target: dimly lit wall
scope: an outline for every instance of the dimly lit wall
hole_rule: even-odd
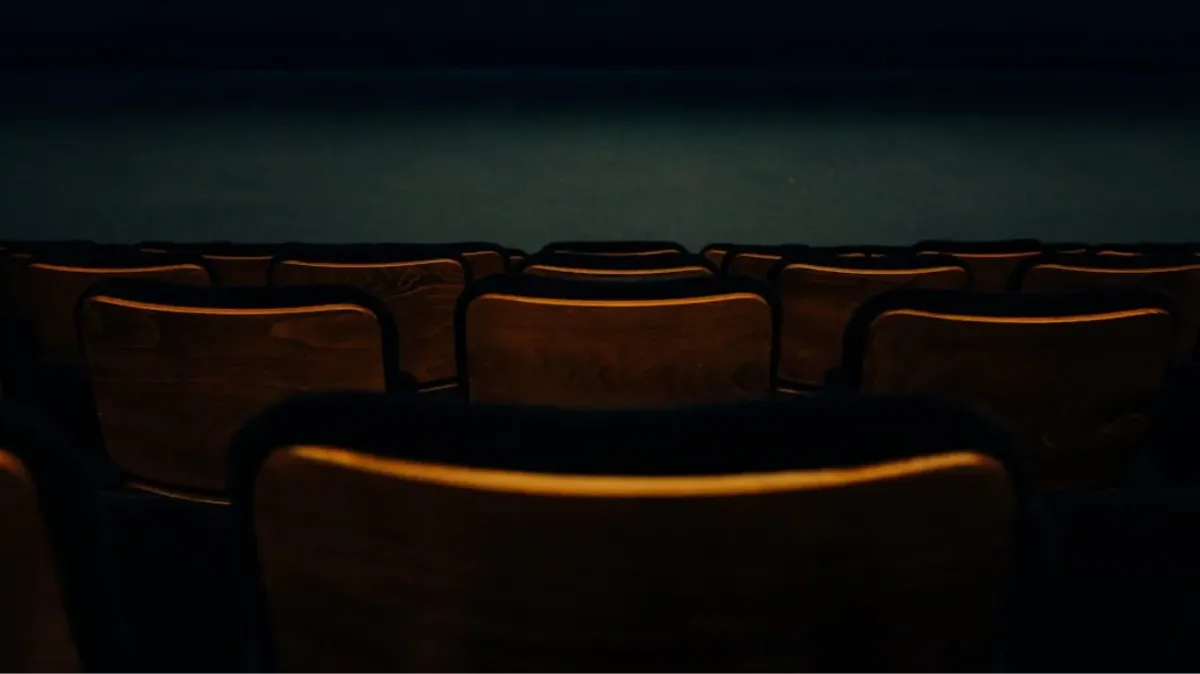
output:
[[[581,84],[578,77],[518,82],[515,76],[495,73],[429,81],[436,76],[247,75],[28,77],[4,80],[0,132],[0,238],[367,241],[493,240],[524,248],[555,238],[667,238],[698,247],[711,240],[904,243],[926,237],[993,238],[1034,235],[1049,240],[1200,240],[1200,117],[1192,103],[1124,96],[999,94],[988,84],[939,84],[935,95],[889,80],[827,85],[777,79],[746,88],[734,74],[712,84],[695,77],[682,89],[665,74],[643,74],[637,84]]]

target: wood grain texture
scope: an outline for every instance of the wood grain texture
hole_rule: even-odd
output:
[[[122,470],[131,476],[185,489],[219,491],[225,488],[226,449],[235,431],[265,406],[300,392],[327,389],[386,390],[381,337],[377,316],[364,308],[347,305],[223,313],[194,309],[185,312],[142,308],[99,297],[89,299],[81,311],[81,326],[96,406],[107,452]]]
[[[841,365],[844,331],[854,312],[863,302],[884,292],[905,287],[961,289],[969,283],[969,277],[963,269],[945,268],[898,270],[839,269],[835,267],[807,264],[791,264],[781,269],[776,283],[782,306],[781,347],[778,376],[785,381],[815,387],[823,385],[826,372]]]
[[[760,297],[749,295],[727,295],[716,301],[671,301],[570,303],[485,295],[472,301],[465,320],[470,400],[477,402],[578,406],[611,406],[671,404],[729,401],[767,395],[771,385],[772,315],[769,305]]]
[[[409,262],[365,264],[315,263],[285,260],[275,266],[271,282],[276,285],[348,285],[364,290],[384,302],[394,318],[398,336],[400,368],[414,377],[422,384],[454,378],[456,371],[455,337],[454,326],[456,303],[466,284],[466,272],[457,260],[435,259]]]
[[[1038,266],[1029,270],[1022,284],[1022,292],[1055,292],[1117,287],[1135,287],[1158,292],[1172,299],[1176,306],[1179,323],[1175,352],[1182,357],[1190,356],[1200,343],[1200,264],[1167,271],[1146,271],[1142,273],[1131,273],[1129,269],[1118,273],[1097,269]]]
[[[282,450],[266,462],[258,479],[254,506],[259,555],[283,671],[985,671],[992,663],[995,620],[1008,564],[1007,547],[1015,510],[1011,489],[999,464],[945,470],[838,487],[691,497],[611,497],[502,491],[419,482],[371,471],[318,463]]]
[[[191,264],[126,269],[69,267],[36,263],[29,265],[26,273],[30,298],[33,303],[32,318],[42,356],[49,363],[83,365],[75,317],[76,306],[80,298],[89,287],[100,280],[110,278],[127,278],[153,280],[207,287],[211,282],[208,272],[200,266]]]
[[[466,251],[461,254],[471,268],[472,278],[477,280],[491,275],[502,274],[506,272],[508,263],[504,255],[498,251],[490,250],[483,250],[479,251]]]
[[[0,449],[0,508],[5,515],[0,520],[0,544],[5,552],[0,557],[0,592],[5,599],[0,604],[0,669],[14,672],[79,671],[78,655],[64,607],[62,591],[57,575],[54,557],[48,542],[37,498],[37,488],[21,461],[11,453]]]
[[[1150,412],[1175,344],[1174,321],[1162,311],[1121,319],[1061,323],[1041,322],[1008,323],[943,320],[898,312],[882,315],[871,327],[863,365],[862,390],[867,393],[910,393],[929,394],[967,403],[1013,428],[1032,452],[1040,485],[1049,490],[1110,484],[1126,470],[1146,439]]]
[[[203,255],[203,259],[213,268],[221,284],[225,286],[248,286],[261,287],[267,285],[271,256],[237,256]]]

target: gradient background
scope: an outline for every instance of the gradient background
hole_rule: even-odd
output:
[[[1050,240],[1179,240],[1200,238],[1200,47],[1196,7],[1157,4],[1094,7],[1083,3],[859,3],[501,2],[379,3],[53,1],[0,3],[0,237],[273,241],[492,240],[523,248],[562,238],[668,238],[698,247],[707,242],[907,243],[925,237],[992,238],[1035,236]]]

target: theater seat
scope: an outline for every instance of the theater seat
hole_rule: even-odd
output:
[[[1014,239],[1013,240],[991,241],[926,240],[917,243],[913,249],[919,254],[934,254],[951,255],[961,259],[972,273],[972,290],[984,292],[1005,292],[1008,287],[1008,280],[1014,269],[1024,260],[1039,255],[1046,250],[1045,244],[1033,239]]]
[[[801,244],[784,244],[782,245],[738,245],[729,248],[724,256],[721,270],[724,274],[766,280],[775,264],[786,255],[801,255],[810,250],[809,246]]]
[[[668,241],[577,241],[558,241],[545,244],[539,252],[546,253],[564,253],[580,255],[612,256],[617,257],[632,256],[636,257],[681,254],[689,253],[685,247],[679,243]]]
[[[237,428],[264,407],[298,392],[331,389],[384,390],[402,385],[396,366],[396,338],[392,320],[383,304],[363,291],[348,287],[255,288],[251,287],[206,288],[113,279],[91,288],[79,306],[78,319],[95,404],[107,453],[123,473],[125,486],[170,496],[220,501],[225,493],[225,449]]]
[[[730,249],[737,245],[730,243],[714,243],[706,246],[700,251],[700,255],[708,259],[719,270],[723,268],[724,260]]]
[[[474,266],[457,250],[448,246],[376,244],[372,245],[312,245],[287,247],[272,264],[271,281],[273,286],[348,285],[365,291],[384,302],[395,322],[400,368],[414,377],[423,388],[433,390],[455,385],[454,310],[459,296],[472,278]]]
[[[523,250],[514,248],[506,248],[504,252],[508,262],[504,271],[508,272],[515,271],[520,264],[530,255]]]
[[[1056,292],[1118,287],[1137,287],[1161,293],[1174,301],[1179,324],[1176,354],[1182,358],[1192,357],[1200,341],[1200,258],[1187,254],[1146,252],[1137,254],[1057,255],[1047,255],[1029,259],[1014,271],[1010,284],[1012,289],[1027,292]]]
[[[42,357],[47,362],[59,364],[82,364],[82,358],[74,314],[79,299],[90,286],[102,280],[112,278],[132,278],[149,279],[198,286],[210,286],[212,281],[209,268],[200,261],[189,256],[154,255],[88,247],[90,248],[48,249],[37,254],[26,269],[26,279],[33,308],[32,317]]]
[[[913,251],[909,247],[873,245],[841,245],[839,246],[829,246],[813,247],[810,253],[827,256],[858,258],[909,257],[913,255]]]
[[[961,408],[920,399],[806,399],[657,411],[593,412],[457,405],[405,398],[345,394],[307,397],[273,409],[242,430],[232,451],[235,501],[261,582],[262,629],[271,636],[275,657],[267,669],[322,671],[984,671],[995,668],[1002,599],[1025,502],[1022,473],[1004,433]],[[801,446],[791,441],[799,428],[807,439]]]
[[[864,394],[921,393],[968,403],[1010,425],[1020,434],[1035,463],[1040,487],[1052,490],[1118,485],[1146,448],[1150,414],[1174,350],[1176,322],[1170,300],[1159,294],[1134,289],[1055,294],[979,294],[956,291],[907,289],[882,294],[862,305],[847,328],[843,351],[846,382]]]
[[[778,305],[768,285],[752,280],[714,276],[663,281],[623,282],[577,281],[522,275],[490,278],[473,285],[460,300],[456,324],[460,381],[471,401],[576,406],[664,405],[735,400],[767,395],[773,389],[773,374],[778,352],[776,330]]]
[[[67,438],[37,416],[8,405],[0,408],[0,507],[5,515],[0,520],[0,552],[4,573],[0,575],[0,596],[4,597],[0,628],[0,669],[13,672],[140,671],[123,619],[113,580],[113,566],[103,526],[86,473],[79,465]]]
[[[38,250],[24,272],[30,303],[30,325],[37,352],[36,363],[30,372],[27,398],[32,405],[50,415],[69,432],[74,443],[95,451],[100,443],[95,413],[87,381],[75,318],[75,308],[80,298],[91,285],[108,278],[147,278],[201,286],[209,286],[211,277],[207,263],[195,257],[141,254],[130,248],[82,245],[48,247]],[[102,455],[96,452],[97,469],[107,471]]]
[[[962,289],[969,287],[971,276],[961,261],[949,256],[921,255],[876,255],[871,251],[862,251],[859,256],[847,255],[845,250],[814,250],[807,253],[785,257],[772,272],[773,282],[780,295],[782,314],[779,378],[783,384],[810,390],[822,386],[829,371],[841,365],[844,330],[854,312],[862,303],[881,293],[904,287]]]
[[[1167,243],[1163,242],[1140,242],[1136,243],[1109,243],[1099,244],[1093,247],[1094,253],[1104,256],[1114,256],[1133,257],[1145,255],[1162,256],[1195,255],[1200,254],[1200,243],[1188,242]]]
[[[517,268],[518,274],[565,279],[617,281],[642,281],[711,276],[717,273],[716,269],[705,257],[682,253],[667,255],[621,256],[563,253],[539,253],[525,259]]]
[[[477,279],[506,272],[509,265],[508,250],[498,244],[482,242],[460,242],[440,245],[456,250],[463,258],[471,269],[471,277]]]
[[[180,255],[195,255],[206,261],[214,273],[214,280],[218,285],[237,286],[265,286],[267,282],[267,271],[271,260],[277,249],[277,245],[256,243],[236,243],[224,241],[216,242],[189,243],[153,242],[149,241],[138,244],[141,251],[149,253],[166,253]]]

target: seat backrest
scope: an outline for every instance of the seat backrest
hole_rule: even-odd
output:
[[[1051,254],[1067,254],[1076,255],[1089,253],[1092,249],[1090,244],[1079,242],[1042,242],[1042,248],[1044,253]]]
[[[975,241],[925,240],[916,244],[913,249],[919,254],[943,254],[955,256],[964,262],[972,274],[972,290],[984,292],[1005,292],[1008,287],[1008,280],[1013,270],[1025,260],[1041,254],[1046,249],[1042,243],[1033,239],[1015,239],[1004,241]]]
[[[148,253],[187,255],[196,255],[206,261],[213,272],[214,284],[226,286],[265,286],[268,282],[268,268],[278,246],[272,244],[238,243],[223,241],[196,243],[179,243],[146,241],[138,245],[141,251]]]
[[[980,294],[933,290],[900,290],[880,295],[863,305],[847,327],[843,364],[847,381],[866,393],[917,393],[942,396],[971,404],[1005,421],[1018,431],[1035,459],[1041,484],[1049,490],[1110,484],[1122,476],[1147,436],[1148,416],[1173,353],[1176,325],[1170,299],[1149,291],[1119,290],[1061,294]]]
[[[832,246],[812,247],[810,252],[817,255],[850,258],[910,257],[914,254],[911,248],[898,246],[868,245],[842,245],[840,246]]]
[[[0,271],[3,275],[3,283],[10,302],[16,314],[26,319],[32,315],[33,300],[30,296],[26,270],[37,254],[60,249],[64,247],[73,248],[82,248],[92,245],[87,241],[13,241],[4,242],[4,249],[0,256]]]
[[[631,256],[636,257],[681,254],[685,254],[689,251],[681,244],[669,241],[642,241],[622,240],[620,241],[558,241],[545,244],[539,252],[544,253],[562,253],[580,255],[613,256],[618,257]]]
[[[80,671],[80,665],[64,604],[53,553],[47,539],[44,522],[39,508],[37,484],[22,460],[5,449],[0,448],[0,504],[5,514],[0,523],[0,542],[4,550],[2,558],[5,572],[0,583],[4,592],[5,610],[0,625],[0,661],[6,671]]]
[[[724,264],[724,258],[735,244],[729,243],[713,243],[705,246],[699,253],[706,258],[719,270],[723,268]]]
[[[508,248],[504,250],[507,259],[506,272],[511,271],[515,271],[524,261],[530,255],[525,251],[520,249]]]
[[[468,290],[460,301],[457,324],[460,381],[472,401],[579,406],[660,405],[733,400],[762,396],[771,391],[776,360],[778,304],[766,283],[717,276],[637,283],[573,281],[522,275],[485,279]]]
[[[502,274],[506,272],[509,266],[509,256],[507,250],[498,244],[482,242],[458,242],[460,243],[444,244],[445,247],[457,250],[470,268],[471,272],[471,278],[478,279],[493,275]]]
[[[471,266],[460,253],[447,246],[313,246],[292,248],[282,253],[272,266],[271,283],[276,286],[325,285],[348,285],[364,290],[381,300],[387,307],[395,322],[400,368],[414,377],[421,386],[438,386],[455,380],[454,312],[457,300],[472,278]]]
[[[780,245],[737,245],[727,250],[724,256],[721,270],[724,274],[732,276],[741,276],[758,279],[766,280],[775,264],[786,255],[801,255],[810,250],[809,246],[801,244],[784,244]]]
[[[904,287],[966,289],[970,283],[970,274],[962,262],[950,256],[915,255],[879,257],[848,257],[839,252],[825,255],[798,255],[784,258],[772,273],[773,282],[780,296],[782,314],[779,377],[783,383],[813,388],[821,386],[830,370],[840,366],[845,327],[858,307],[864,302],[881,293]]]
[[[631,281],[661,280],[709,276],[717,273],[716,268],[704,257],[681,253],[666,255],[632,256],[615,256],[588,254],[554,253],[538,253],[524,260],[518,268],[518,273],[535,276],[581,280],[604,281]]]
[[[329,389],[381,390],[397,385],[395,332],[390,315],[379,301],[358,289],[346,287],[261,288],[205,288],[116,280],[93,286],[78,307],[78,323],[106,452],[137,487],[218,496],[225,488],[225,451],[236,429],[265,406],[298,392]]]
[[[1162,256],[1186,256],[1200,254],[1200,243],[1138,242],[1140,243],[1105,243],[1091,247],[1095,254],[1103,256],[1134,257],[1145,255]]]
[[[166,255],[86,255],[50,253],[44,256],[36,256],[25,271],[30,298],[33,303],[31,317],[42,358],[51,363],[77,365],[83,362],[75,320],[75,309],[80,298],[90,286],[105,279],[116,278],[146,279],[198,286],[211,286],[210,270],[200,261],[190,257],[177,258]]]
[[[247,428],[233,448],[235,496],[261,576],[279,670],[381,671],[982,671],[993,663],[998,613],[1024,492],[993,429],[962,410],[893,401],[813,399],[673,411],[557,415],[538,410],[326,397],[276,409]],[[813,433],[803,452],[780,440],[799,428]],[[465,430],[452,448],[444,441],[445,427]],[[967,432],[963,414],[979,426]]]
[[[117,603],[110,559],[90,485],[73,450],[59,434],[41,420],[8,405],[0,409],[0,505],[5,515],[0,521],[0,559],[5,573],[0,574],[0,592],[5,599],[0,620],[0,669],[7,671],[137,671]]]
[[[1030,259],[1014,271],[1010,287],[1025,292],[1060,292],[1104,288],[1137,287],[1161,293],[1172,299],[1176,305],[1179,329],[1175,352],[1181,357],[1192,356],[1200,342],[1200,258],[1187,255],[1146,254],[1130,255],[1048,255]]]

